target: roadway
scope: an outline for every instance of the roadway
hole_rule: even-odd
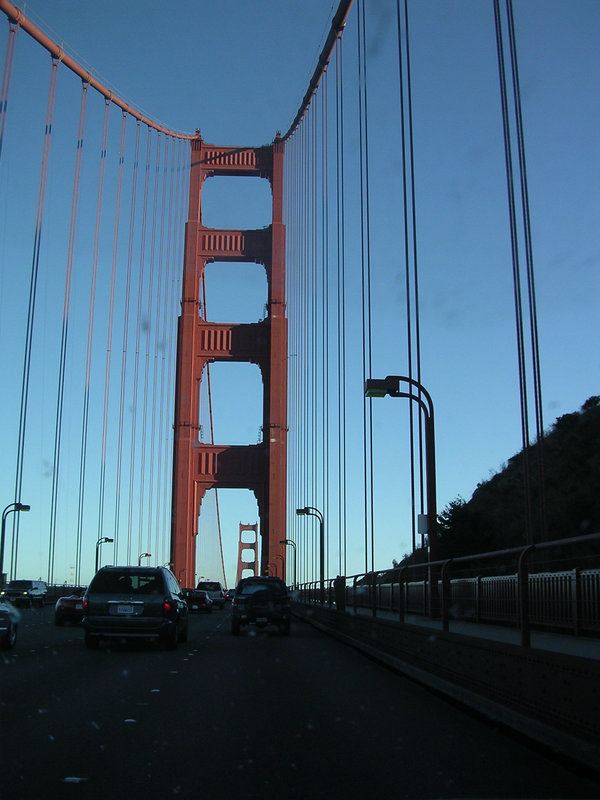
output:
[[[263,631],[231,637],[227,610],[191,618],[189,642],[170,653],[145,644],[86,651],[80,627],[54,627],[52,608],[24,610],[16,650],[2,653],[0,664],[1,753],[0,796],[7,800],[61,798],[146,799],[175,797],[280,798],[370,797],[381,793],[398,798],[600,798],[600,783],[575,772],[532,747],[301,622],[294,622],[289,638]]]

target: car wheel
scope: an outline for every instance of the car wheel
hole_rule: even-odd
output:
[[[169,650],[176,650],[178,642],[178,636],[176,628],[174,624],[172,627],[168,629],[163,635],[161,642],[164,649]]]
[[[7,650],[13,648],[16,642],[17,636],[18,624],[10,622],[7,630],[4,636],[1,641],[0,646],[3,649]]]
[[[87,649],[93,650],[97,650],[99,646],[99,638],[92,636],[86,632],[85,635],[85,645]]]
[[[189,626],[187,622],[186,623],[185,628],[179,633],[178,640],[179,642],[186,643],[188,639],[188,628]]]
[[[231,627],[231,631],[232,635],[240,635],[240,624],[238,620],[232,620]]]

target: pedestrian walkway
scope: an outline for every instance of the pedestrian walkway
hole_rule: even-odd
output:
[[[600,660],[600,639],[587,636],[578,636],[560,633],[532,630],[530,634],[531,648],[544,650],[593,659]],[[499,625],[481,624],[464,620],[449,620],[449,632],[465,635],[477,638],[488,639],[520,646],[521,642],[521,633],[518,628]],[[404,619],[406,624],[442,632],[442,622],[438,619],[430,619],[424,616],[407,614]],[[371,610],[364,608],[355,609],[349,605],[345,611],[362,616],[372,616]],[[398,621],[397,613],[386,611],[377,611],[377,618]]]

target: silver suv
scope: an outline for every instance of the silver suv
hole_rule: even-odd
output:
[[[197,585],[196,589],[207,591],[213,603],[213,607],[224,608],[226,600],[225,592],[220,582],[208,580],[200,580]]]

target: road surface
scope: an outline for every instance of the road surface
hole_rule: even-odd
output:
[[[191,618],[189,642],[172,652],[141,644],[87,651],[81,627],[54,627],[52,608],[24,610],[17,646],[0,659],[1,762],[0,797],[4,800],[32,800],[52,798],[100,798],[104,800],[170,798],[312,798],[583,798],[600,797],[600,784],[577,774],[548,756],[301,622],[294,621],[290,637],[264,631],[231,636],[228,610]]]

